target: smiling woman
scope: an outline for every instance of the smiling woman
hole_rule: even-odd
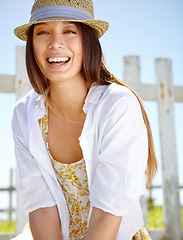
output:
[[[33,44],[34,54],[38,65],[42,72],[50,81],[50,85],[52,85],[52,81],[69,81],[74,78],[75,83],[79,77],[79,79],[81,78],[82,60],[83,56],[82,51],[82,43],[81,32],[74,23],[64,22],[59,21],[57,22],[49,22],[35,25],[33,35]],[[60,61],[57,60],[60,59]]]
[[[151,239],[145,229],[139,199],[145,192],[146,183],[150,184],[157,168],[152,136],[148,119],[141,100],[134,91],[116,78],[107,70],[104,64],[99,39],[108,28],[108,22],[94,19],[93,12],[93,4],[91,0],[55,0],[51,1],[35,0],[31,13],[30,22],[15,29],[16,36],[27,41],[26,48],[26,60],[28,75],[34,89],[16,104],[12,122],[16,156],[20,171],[20,189],[24,205],[25,213],[29,215],[30,228],[15,239],[27,239],[27,235],[36,240],[49,239],[62,240],[76,240],[80,239],[87,240],[98,239],[112,240]]]

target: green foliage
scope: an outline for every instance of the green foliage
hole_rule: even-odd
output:
[[[147,228],[149,229],[160,228],[164,228],[163,214],[163,210],[161,206],[154,206],[154,207],[148,210],[148,217]],[[183,227],[183,206],[181,210],[182,222],[182,229]]]
[[[160,206],[154,206],[153,208],[148,210],[148,217],[147,228],[149,229],[160,228],[164,228],[163,215],[162,207]]]
[[[15,221],[11,220],[12,221],[4,221],[0,220],[0,232],[15,232]]]
[[[181,217],[182,229],[183,227],[183,206],[181,209]]]

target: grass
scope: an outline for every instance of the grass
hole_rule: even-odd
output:
[[[160,228],[164,228],[163,213],[162,207],[160,206],[154,206],[152,210],[148,210],[148,215],[147,228],[149,229]],[[183,206],[181,209],[181,213],[182,227],[183,229]]]
[[[153,209],[149,210],[148,211],[148,215],[147,228],[149,229],[160,228],[164,228],[163,215],[162,207],[160,206],[154,206]]]
[[[154,206],[152,210],[148,210],[148,216],[147,229],[162,228],[164,228],[163,215],[162,207],[160,206]],[[0,219],[0,232],[15,232],[15,221],[1,221]],[[181,210],[182,222],[182,229],[183,227],[183,206]]]
[[[6,221],[0,220],[0,232],[15,232],[15,221],[11,220],[12,221]]]

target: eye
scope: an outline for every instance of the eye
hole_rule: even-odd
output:
[[[76,31],[70,30],[68,30],[63,33],[67,34],[76,34]]]
[[[50,34],[46,31],[41,31],[37,32],[38,37],[40,35],[45,35]]]

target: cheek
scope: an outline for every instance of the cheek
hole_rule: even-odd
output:
[[[35,59],[39,67],[41,67],[41,63],[42,63],[41,59],[42,53],[42,49],[41,44],[38,43],[40,42],[34,41],[33,42],[33,50]]]
[[[83,59],[83,46],[81,41],[77,41],[76,46],[77,52],[80,59]]]

